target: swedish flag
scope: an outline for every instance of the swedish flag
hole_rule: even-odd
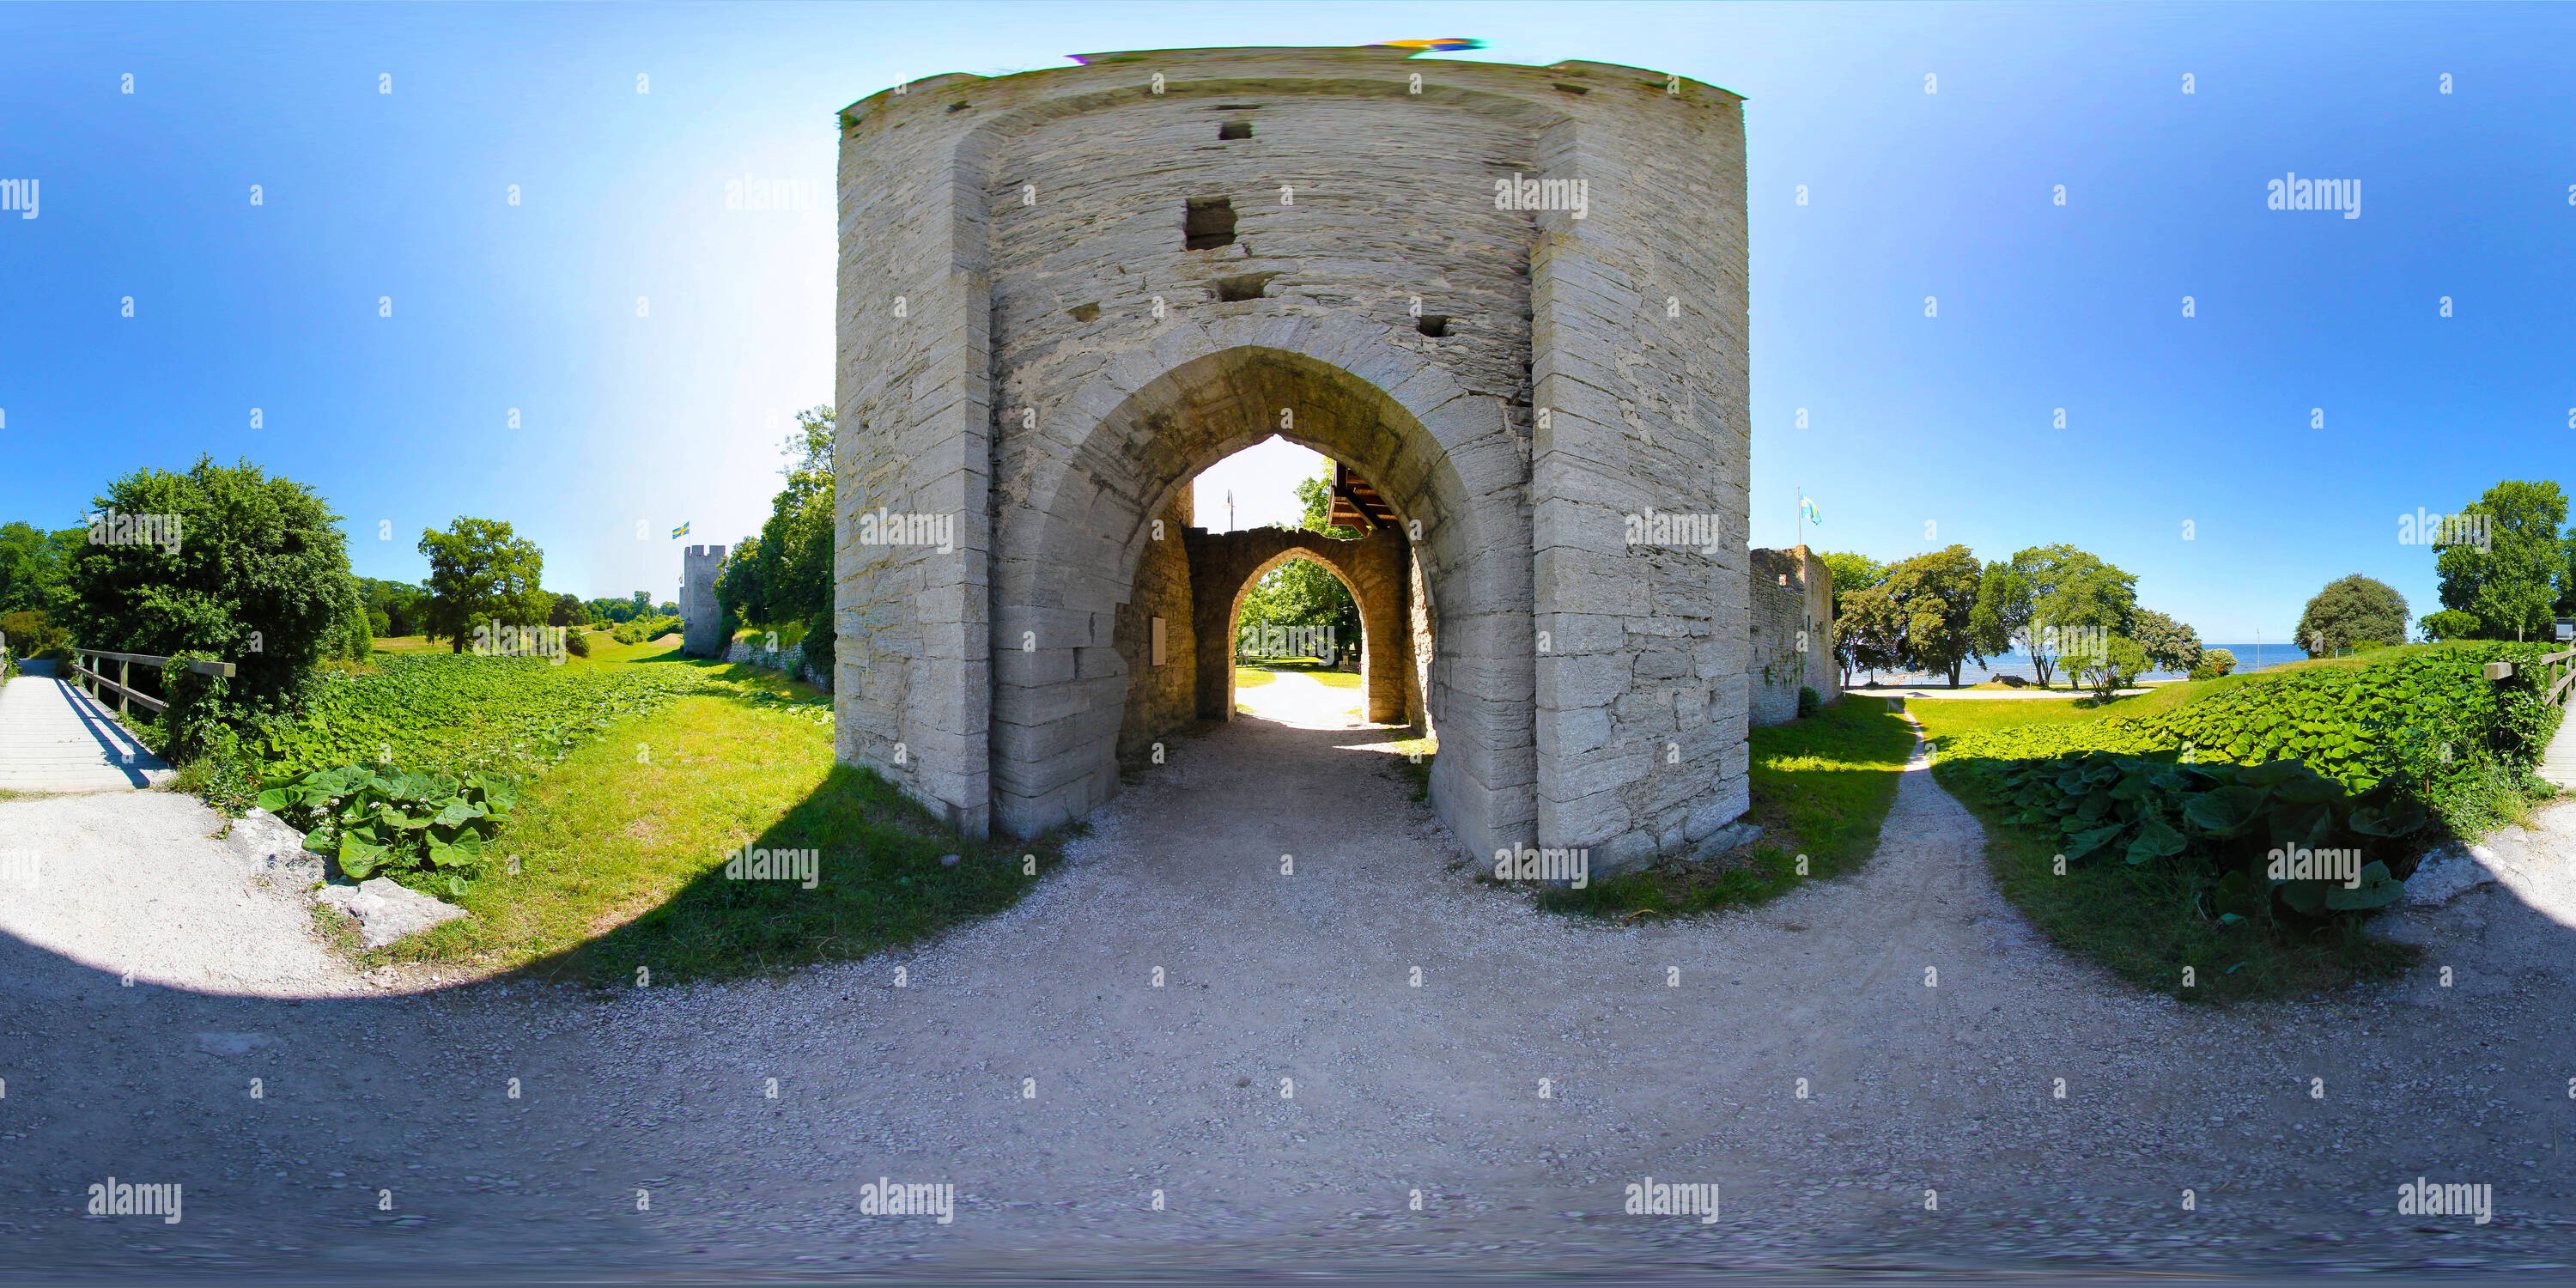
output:
[[[685,522],[672,531],[671,538],[678,539],[687,536],[690,531],[690,524]]]

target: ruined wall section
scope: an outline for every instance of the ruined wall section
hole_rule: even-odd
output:
[[[1839,700],[1839,675],[1833,660],[1830,630],[1832,593],[1830,570],[1804,545],[1785,550],[1757,549],[1750,551],[1749,616],[1750,620],[1749,723],[1758,726],[1778,725],[1795,719],[1800,688],[1813,688],[1823,703]]]

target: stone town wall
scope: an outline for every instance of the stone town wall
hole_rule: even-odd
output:
[[[1751,723],[1758,726],[1777,725],[1795,719],[1800,688],[1814,688],[1821,701],[1829,704],[1839,699],[1839,676],[1833,661],[1830,630],[1832,594],[1830,570],[1804,545],[1785,550],[1757,549],[1750,552],[1751,669],[1749,674]]]

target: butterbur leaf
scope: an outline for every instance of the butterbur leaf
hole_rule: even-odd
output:
[[[434,822],[441,826],[454,827],[476,818],[484,817],[488,812],[483,806],[471,803],[461,797],[449,799],[434,817]]]
[[[2070,839],[2066,853],[2070,859],[2080,858],[2108,843],[2124,829],[2124,825],[2113,825],[2075,834]]]
[[[2296,911],[2308,915],[2318,915],[2326,909],[2326,882],[2311,880],[2296,880],[2279,883],[2277,888],[2284,903]]]
[[[365,880],[386,860],[388,853],[384,847],[369,844],[352,834],[345,834],[342,839],[337,860],[344,874],[355,880]]]
[[[2260,816],[2263,803],[2263,793],[2242,785],[2219,788],[2193,796],[2186,803],[2183,812],[2185,819],[2204,830],[2222,835],[2233,835],[2242,830]]]
[[[2348,822],[2353,831],[2369,836],[2394,837],[2406,835],[2424,826],[2428,820],[2424,812],[2410,802],[2384,810],[2366,805],[2353,810]]]
[[[2150,815],[2141,827],[2138,836],[2129,844],[2125,857],[2127,862],[2133,865],[2157,859],[2168,858],[2183,852],[2186,842],[2182,834],[2164,821],[2160,816]]]
[[[2324,901],[2328,908],[2341,911],[2355,911],[2381,908],[2393,903],[2404,894],[2403,884],[2393,879],[2384,862],[2374,861],[2361,868],[2359,887],[2348,889],[2337,883],[2326,891]]]
[[[259,792],[256,801],[257,807],[272,814],[285,810],[290,804],[289,794],[286,790],[278,788],[266,788]]]
[[[447,882],[448,890],[452,897],[459,899],[465,898],[467,890],[467,882],[463,877],[450,876]]]

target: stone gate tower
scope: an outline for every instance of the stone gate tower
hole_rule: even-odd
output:
[[[683,651],[694,656],[721,657],[725,650],[716,584],[728,548],[719,544],[684,547],[684,568],[679,605],[681,610]]]
[[[1338,460],[1388,516],[1371,541],[1401,543],[1426,644],[1418,698],[1439,741],[1430,798],[1459,841],[1479,856],[1520,844],[1589,848],[1596,871],[1729,843],[1746,808],[1748,348],[1743,125],[1737,96],[1678,77],[1589,61],[1533,67],[1422,59],[1388,48],[1150,50],[1083,57],[1084,65],[994,78],[943,74],[872,95],[841,114],[838,338],[837,747],[968,831],[1025,834],[1088,812],[1117,790],[1116,748],[1137,669],[1165,664],[1159,615],[1149,656],[1131,599],[1172,554],[1174,503],[1198,471],[1275,433]]]

